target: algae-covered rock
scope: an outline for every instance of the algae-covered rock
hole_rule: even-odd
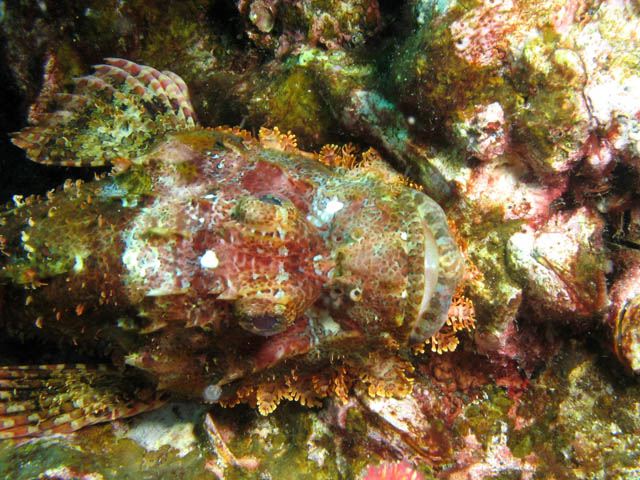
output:
[[[247,31],[248,35],[258,47],[275,51],[276,55],[281,56],[299,44],[304,43],[332,50],[361,46],[381,28],[382,21],[378,0],[360,0],[345,2],[330,0],[304,0],[295,2],[272,0],[243,0],[238,3],[238,10],[248,21],[249,27]]]
[[[399,457],[411,458],[410,466],[425,478],[480,479],[509,475],[515,478],[628,478],[638,474],[640,447],[637,417],[639,386],[616,370],[616,360],[585,349],[579,342],[566,342],[564,349],[534,381],[524,380],[513,366],[497,367],[482,357],[458,350],[448,357],[435,355],[417,362],[417,384],[411,396],[401,400],[373,400],[360,390],[345,405],[334,400],[317,411],[290,404],[265,418],[248,409],[212,410],[217,435],[224,441],[225,449],[203,428],[202,409],[184,404],[170,405],[163,411],[105,425],[90,427],[70,436],[28,443],[4,442],[0,444],[0,477],[13,479],[50,478],[154,478],[251,479],[286,476],[307,479],[364,478],[373,465],[396,462]],[[144,428],[151,433],[141,436]]]
[[[410,393],[404,398],[371,398],[360,380],[344,386],[345,396],[312,409],[287,403],[266,418],[242,407],[231,410],[211,409],[208,422],[201,404],[172,405],[158,412],[85,429],[71,436],[25,443],[0,442],[0,478],[239,478],[365,478],[391,471],[416,472],[426,479],[634,478],[640,475],[637,374],[640,363],[639,281],[640,219],[640,22],[637,2],[464,0],[411,0],[394,4],[375,1],[270,0],[153,2],[0,2],[0,24],[7,67],[7,91],[16,91],[6,108],[21,109],[19,121],[40,116],[58,92],[71,90],[74,77],[88,74],[90,65],[116,55],[179,73],[189,85],[201,122],[208,125],[240,125],[256,133],[263,126],[295,132],[299,146],[316,151],[324,143],[352,142],[363,151],[373,145],[385,159],[443,206],[467,264],[460,295],[474,306],[475,332],[458,332],[457,351],[411,356]],[[2,194],[4,198],[50,189],[62,181],[50,181],[46,188],[20,164],[20,175],[29,182]],[[27,363],[25,349],[0,336],[0,364]],[[75,361],[75,354],[50,348],[44,355],[49,362]],[[5,128],[13,132],[25,126],[16,120]]]
[[[400,50],[394,63],[393,79],[397,87],[397,98],[405,110],[417,114],[423,130],[441,132],[453,143],[461,140],[460,133],[468,129],[465,125],[478,109],[498,102],[504,112],[505,125],[512,144],[538,175],[551,179],[572,168],[579,159],[591,134],[613,131],[611,126],[621,124],[620,149],[637,149],[628,132],[637,130],[635,115],[639,110],[637,97],[630,94],[638,80],[637,65],[640,58],[637,39],[633,33],[638,21],[631,6],[606,3],[592,5],[588,2],[560,8],[552,1],[502,2],[481,2],[461,2],[419,24]]]
[[[507,246],[507,254],[510,271],[522,284],[525,289],[527,299],[541,316],[558,316],[576,319],[594,316],[601,312],[609,303],[606,292],[605,277],[608,266],[605,260],[602,239],[603,220],[600,216],[584,208],[572,212],[557,214],[538,230],[526,229],[511,236]]]

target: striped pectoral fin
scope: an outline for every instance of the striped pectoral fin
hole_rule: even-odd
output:
[[[106,64],[94,66],[95,73],[77,79],[74,94],[63,93],[56,96],[56,111],[40,115],[34,119],[34,124],[12,135],[13,143],[24,150],[31,160],[39,163],[55,165],[93,167],[115,164],[123,159],[133,160],[141,155],[167,132],[187,129],[196,126],[198,122],[185,82],[177,75],[171,72],[161,72],[151,67],[137,64],[124,59],[108,58]]]
[[[139,382],[134,382],[118,371],[104,365],[90,366],[82,364],[61,365],[18,366],[0,367],[0,440],[23,437],[34,437],[73,432],[87,426],[120,418],[124,418],[162,406],[164,402],[158,395],[148,394],[151,390],[137,386]]]

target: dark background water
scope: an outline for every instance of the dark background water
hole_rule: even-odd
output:
[[[92,178],[92,173],[87,169],[77,169],[65,167],[54,167],[37,164],[28,160],[22,150],[12,144],[10,140],[10,133],[17,131],[26,126],[27,111],[28,107],[27,103],[21,95],[18,87],[7,66],[7,51],[10,47],[2,34],[0,34],[0,197],[0,203],[10,201],[15,193],[26,196],[33,193],[42,193],[63,183],[66,178]]]

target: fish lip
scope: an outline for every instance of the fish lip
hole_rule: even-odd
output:
[[[421,220],[424,235],[423,238],[424,245],[423,252],[424,256],[423,269],[423,274],[424,282],[422,296],[416,319],[416,321],[420,321],[428,310],[430,302],[434,295],[438,284],[439,276],[439,251],[433,233],[422,215]]]
[[[464,271],[464,262],[449,228],[446,216],[441,207],[432,199],[421,192],[413,193],[415,209],[420,217],[424,233],[424,257],[435,253],[437,272],[433,273],[434,263],[425,258],[424,263],[424,273],[425,285],[420,305],[409,340],[409,344],[416,344],[423,343],[437,333],[445,323],[452,297]],[[436,279],[435,285],[431,286],[426,285],[426,278]]]

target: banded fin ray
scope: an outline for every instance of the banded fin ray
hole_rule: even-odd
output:
[[[21,366],[0,366],[0,440],[13,438],[47,436],[60,433],[70,433],[87,426],[120,418],[124,418],[157,408],[165,403],[159,395],[154,394],[149,397],[143,388],[120,372],[105,365],[92,366],[81,364],[67,365],[53,365]]]
[[[105,60],[113,67],[121,69],[129,74],[129,76],[135,78],[149,90],[151,90],[158,98],[164,102],[166,107],[174,111],[177,118],[188,126],[196,126],[198,122],[194,109],[189,97],[188,87],[181,77],[174,73],[169,71],[159,71],[153,68],[136,64],[128,60],[115,58],[106,58]]]
[[[153,144],[167,132],[183,130],[197,126],[198,122],[185,82],[177,75],[171,72],[161,72],[151,67],[116,58],[107,58],[104,64],[94,66],[94,73],[75,79],[75,89],[73,93],[60,93],[56,95],[57,110],[39,116],[34,124],[12,135],[12,143],[25,150],[29,159],[38,163],[65,166],[96,166],[112,165],[123,159],[133,161],[148,151]]]

